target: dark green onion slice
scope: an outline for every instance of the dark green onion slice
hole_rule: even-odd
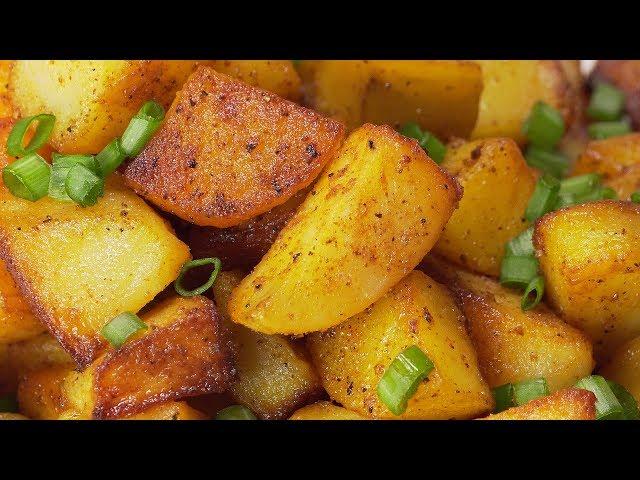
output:
[[[220,410],[216,415],[216,420],[257,420],[257,418],[253,412],[245,406],[239,405],[233,405]]]
[[[569,168],[569,161],[562,153],[549,151],[533,146],[529,146],[526,152],[525,157],[528,165],[532,167],[536,168],[557,178],[562,178],[567,172]]]
[[[599,186],[590,192],[584,195],[580,196],[576,196],[575,200],[577,204],[583,203],[591,201],[596,201],[608,199],[617,199],[617,193],[612,188]]]
[[[423,134],[422,130],[418,124],[414,122],[409,122],[402,126],[400,133],[407,137],[413,138],[419,141],[423,138]]]
[[[214,283],[221,268],[221,260],[214,257],[212,258],[204,258],[187,262],[182,267],[180,273],[174,284],[176,292],[180,295],[186,297],[190,297],[200,295],[207,291]],[[182,282],[187,272],[193,268],[199,267],[205,265],[214,265],[214,268],[207,282],[201,286],[193,290],[187,290],[182,286]]]
[[[537,378],[520,382],[514,384],[514,401],[515,405],[520,406],[525,404],[532,400],[545,396],[549,394],[549,389],[546,380],[543,378]]]
[[[543,297],[544,293],[544,278],[541,276],[536,276],[530,281],[525,290],[521,299],[521,309],[524,311],[530,310],[534,308],[539,304]]]
[[[506,245],[506,249],[505,254],[508,256],[534,256],[533,235],[533,225],[508,242]]]
[[[558,209],[574,205],[576,204],[576,196],[572,194],[559,192],[557,201],[555,206],[554,206],[553,210],[558,210]]]
[[[494,413],[498,413],[508,409],[514,406],[514,388],[512,383],[508,383],[492,389],[493,396],[495,401]]]
[[[130,157],[137,156],[142,150],[160,126],[164,117],[164,110],[161,105],[153,101],[150,101],[145,103],[138,113],[132,118],[121,138],[120,144],[123,151]]]
[[[4,395],[0,397],[0,412],[16,413],[19,411],[18,404],[17,400],[16,400],[15,396],[11,395]]]
[[[47,195],[48,187],[51,173],[50,168],[46,161],[36,153],[32,153],[19,159],[3,168],[2,174],[4,183],[8,189],[14,196],[31,201],[36,201]]]
[[[631,194],[630,199],[633,203],[640,203],[640,191],[636,191]]]
[[[547,213],[553,210],[558,200],[558,196],[560,188],[560,181],[552,175],[546,174],[539,178],[533,193],[526,208],[525,215],[526,220],[532,222]]]
[[[587,131],[590,138],[595,139],[604,139],[627,134],[631,132],[631,126],[629,121],[625,119],[620,121],[600,122],[591,123],[587,128]]]
[[[564,120],[560,112],[546,103],[539,101],[534,105],[529,116],[523,125],[522,131],[532,145],[547,150],[552,150],[557,144],[563,136],[565,127]]]
[[[425,130],[423,137],[419,142],[420,146],[424,149],[433,161],[438,164],[442,163],[444,159],[446,152],[446,147],[436,136],[429,132]]]
[[[598,83],[594,88],[587,111],[588,116],[594,120],[607,121],[611,121],[619,119],[623,112],[625,100],[625,94],[619,89],[607,83]]]
[[[560,194],[572,194],[578,196],[585,195],[593,191],[596,187],[600,185],[600,175],[595,173],[591,173],[568,178],[561,181],[560,186]]]
[[[601,376],[597,375],[593,375],[584,378],[578,381],[575,386],[582,389],[588,390],[595,394],[597,400],[595,405],[596,409],[596,419],[601,420],[611,420],[624,419],[625,415],[623,407],[605,379]]]
[[[73,201],[66,192],[65,183],[69,172],[74,165],[80,164],[97,174],[98,172],[95,157],[91,155],[62,155],[55,152],[52,156],[52,162],[51,173],[48,190],[48,193],[51,198],[62,201]]]
[[[640,411],[636,400],[623,386],[610,380],[607,380],[607,384],[620,403],[623,409],[625,419],[630,420],[640,420]]]
[[[101,333],[104,338],[112,345],[116,348],[118,348],[124,344],[130,337],[139,331],[148,329],[147,325],[135,314],[128,312],[124,312],[114,318],[102,328]]]
[[[55,116],[50,114],[41,114],[24,118],[18,121],[14,126],[7,139],[7,151],[11,156],[22,157],[34,152],[43,146],[48,140],[55,124]],[[29,143],[25,146],[23,146],[25,136],[31,124],[37,121],[38,123],[35,133]]]
[[[126,158],[126,154],[121,145],[120,138],[115,138],[97,154],[96,161],[99,168],[99,174],[104,178],[105,178],[116,170]]]
[[[500,279],[500,283],[506,286],[515,287],[526,288],[529,284],[538,274],[538,261],[534,256],[530,255],[522,256],[505,256],[502,261],[501,266]]]
[[[408,348],[398,355],[391,363],[380,380],[377,386],[377,393],[379,398],[389,409],[395,415],[401,415],[406,410],[408,401],[416,392],[420,383],[427,377],[434,367],[434,365],[431,361],[418,346],[414,345]]]
[[[96,204],[98,199],[104,192],[104,180],[90,169],[78,163],[69,169],[65,182],[65,190],[68,196],[75,202],[82,206],[91,206]]]

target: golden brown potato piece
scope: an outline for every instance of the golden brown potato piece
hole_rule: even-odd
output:
[[[49,330],[81,366],[86,366],[98,355],[105,343],[98,332],[106,323],[124,311],[137,312],[176,278],[183,263],[190,259],[188,248],[176,238],[167,222],[155,213],[147,204],[124,185],[119,175],[112,175],[108,180],[105,194],[95,206],[84,208],[72,203],[57,201],[47,197],[34,203],[0,192],[0,254],[35,316],[47,325]]]
[[[490,411],[493,406],[493,397],[479,370],[475,351],[464,327],[464,318],[448,290],[419,271],[414,271],[402,280],[383,297],[363,312],[324,332],[313,333],[308,338],[308,346],[325,388],[333,400],[361,415],[373,418],[429,419],[472,418]],[[397,355],[412,345],[417,345],[435,365],[426,382],[421,383],[415,395],[409,400],[406,412],[396,418],[377,395],[376,388],[383,374]]]
[[[471,62],[422,60],[410,61],[386,61],[378,60],[362,61],[316,60],[301,62],[300,70],[305,86],[305,101],[315,109],[344,122],[350,131],[367,122],[391,125],[396,128],[407,122],[417,122],[421,126],[446,139],[450,136],[468,137],[477,118],[479,100],[482,89],[482,78],[481,69]]]
[[[0,413],[0,420],[4,421],[9,420],[9,421],[16,420],[29,420],[29,418],[23,415],[14,413],[9,413],[4,412]]]
[[[614,353],[606,365],[602,367],[599,373],[606,378],[614,381],[625,387],[635,398],[640,403],[640,336],[636,338],[619,347]]]
[[[265,254],[274,242],[281,229],[287,224],[308,193],[308,188],[297,193],[286,202],[240,225],[223,229],[190,225],[187,230],[186,241],[190,248],[194,258],[216,257],[220,258],[225,269],[232,269],[237,268],[248,269],[256,265]]]
[[[632,120],[635,130],[640,126],[640,60],[599,60],[592,74],[592,82],[597,81],[604,81],[614,85],[625,93],[626,97],[626,109]]]
[[[626,135],[614,137],[601,140],[594,140],[589,142],[585,150],[578,159],[574,168],[573,174],[578,175],[588,173],[597,173],[601,175],[604,181],[612,180],[628,172],[631,168],[640,164],[640,133],[633,133]]]
[[[125,177],[128,184],[140,194],[164,210],[192,223],[204,226],[227,227],[239,224],[284,202],[311,183],[326,163],[334,157],[343,139],[344,128],[341,124],[266,91],[248,85],[206,67],[200,67],[188,80],[176,97],[163,125],[141,154],[126,166]]]
[[[464,192],[458,208],[452,215],[434,249],[437,253],[458,264],[477,272],[498,277],[500,273],[500,266],[504,253],[505,244],[529,226],[523,216],[536,184],[536,173],[526,163],[517,145],[513,140],[505,138],[494,138],[450,146],[442,166],[458,180]]]
[[[551,392],[574,385],[580,378],[590,375],[593,369],[592,346],[588,338],[580,331],[568,325],[542,304],[534,310],[523,312],[520,305],[521,294],[503,287],[495,280],[464,271],[430,255],[423,263],[427,272],[451,288],[467,321],[467,327],[476,350],[481,372],[491,388],[502,385],[540,377],[545,377]]]
[[[229,308],[233,321],[263,333],[300,334],[326,329],[362,311],[414,268],[433,245],[457,204],[460,194],[458,184],[426,155],[415,140],[405,138],[389,127],[366,124],[349,136],[338,157],[325,171],[292,219],[282,231],[269,251],[233,293]]]
[[[19,386],[19,401],[21,409],[26,408],[32,418],[56,418],[64,413],[65,418],[90,419],[111,419],[127,417],[144,411],[154,405],[198,395],[226,390],[235,374],[231,347],[213,302],[203,297],[175,297],[162,302],[142,316],[150,329],[138,333],[118,349],[111,348],[82,372],[57,367],[26,374]]]
[[[5,60],[0,60],[0,118],[12,116],[13,110],[12,104],[9,95],[9,80],[13,61]]]
[[[248,84],[274,93],[284,98],[294,101],[298,101],[302,93],[300,78],[291,60],[218,60],[209,62],[210,66],[218,72],[234,77]]]
[[[490,415],[480,420],[595,420],[595,416],[596,412],[595,408],[596,396],[591,392],[586,390],[574,388],[570,388],[556,392],[556,393],[533,400],[521,406],[511,408],[497,414]]]
[[[361,416],[342,407],[333,404],[327,401],[320,401],[297,410],[288,420],[366,420],[366,418]]]
[[[616,347],[640,334],[640,293],[636,287],[640,281],[640,207],[630,202],[608,201],[588,203],[556,211],[546,215],[537,221],[534,234],[534,243],[544,277],[547,298],[560,315],[568,322],[588,334],[593,340],[597,359],[601,359],[613,351]]]
[[[238,376],[229,389],[230,394],[237,402],[247,406],[261,419],[284,419],[301,406],[325,396],[321,382],[303,347],[284,336],[262,334],[230,322],[226,308],[232,289],[236,287],[244,276],[239,271],[221,272],[214,286],[215,300],[220,309],[227,316],[227,320],[233,331],[234,342],[237,346],[237,364]]]
[[[22,117],[43,113],[51,113],[57,116],[50,142],[56,149],[65,153],[98,153],[109,141],[123,133],[130,120],[147,100],[155,100],[166,108],[172,103],[176,92],[199,63],[195,61],[141,60],[23,60],[15,63],[10,80],[10,96],[18,115]]]
[[[121,418],[124,420],[204,420],[208,419],[207,415],[191,407],[185,402],[178,402],[172,401],[153,406],[137,414]]]
[[[570,125],[574,117],[577,94],[573,89],[563,67],[559,61],[525,60],[483,60],[474,62],[482,67],[483,87],[476,124],[471,135],[472,139],[507,136],[522,144],[526,140],[521,131],[522,125],[528,116],[533,105],[538,101],[543,101],[562,112],[566,125]]]

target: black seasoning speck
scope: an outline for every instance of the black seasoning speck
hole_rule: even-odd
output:
[[[375,216],[378,218],[382,218],[383,214],[381,213],[375,213]]]
[[[247,152],[252,152],[257,146],[257,141],[249,141],[251,142],[247,143],[246,148]],[[276,152],[277,155],[280,152]]]
[[[293,263],[294,262],[296,262],[298,258],[301,254],[300,252],[296,253],[292,256]]]
[[[190,159],[188,162],[188,167],[193,169],[197,167],[197,163],[195,159]]]
[[[373,149],[375,149],[375,145],[373,141],[374,140],[369,139],[368,142],[369,149],[375,150]]]
[[[306,152],[312,159],[318,157],[319,153],[318,153],[314,144],[308,144],[305,150]]]

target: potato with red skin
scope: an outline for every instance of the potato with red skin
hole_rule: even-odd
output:
[[[178,94],[161,127],[139,155],[128,163],[124,169],[125,181],[139,194],[162,209],[194,224],[222,228],[240,224],[285,202],[297,192],[307,187],[335,155],[342,142],[344,131],[343,125],[271,93],[246,84],[203,66],[193,73]]]

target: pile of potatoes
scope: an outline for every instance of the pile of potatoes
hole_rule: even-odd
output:
[[[51,112],[57,119],[48,145],[38,152],[48,160],[52,152],[96,154],[119,134],[145,101],[153,99],[168,109],[161,127],[138,156],[127,161],[108,179],[104,196],[91,208],[45,198],[33,203],[16,197],[0,182],[0,395],[17,396],[17,412],[0,413],[4,419],[209,419],[226,406],[242,404],[260,419],[585,419],[596,418],[596,396],[574,384],[592,373],[620,383],[640,402],[640,206],[627,200],[640,186],[640,133],[589,142],[585,132],[586,85],[576,61],[155,61],[55,61],[0,61],[0,168],[14,161],[3,148],[17,118]],[[560,147],[572,160],[572,175],[596,171],[622,200],[603,200],[555,210],[530,224],[523,215],[541,173],[525,162],[522,124],[539,100],[559,110],[567,128]],[[520,295],[498,282],[506,242],[532,226],[535,250],[546,285],[545,301],[529,312],[520,309]],[[435,364],[399,417],[378,397],[377,386],[393,359],[414,344]],[[217,256],[224,264],[211,290],[195,297],[179,297],[172,285],[186,261]],[[494,387],[543,377],[551,394],[495,414]],[[101,336],[102,327],[121,312],[137,313],[148,327],[116,349]],[[436,164],[416,141],[397,132],[406,122],[416,122],[448,144],[444,162]],[[631,68],[626,62],[598,66],[595,73],[619,84],[615,69]],[[640,67],[636,88],[625,75],[624,91],[640,93]],[[192,272],[196,284],[206,272]]]

